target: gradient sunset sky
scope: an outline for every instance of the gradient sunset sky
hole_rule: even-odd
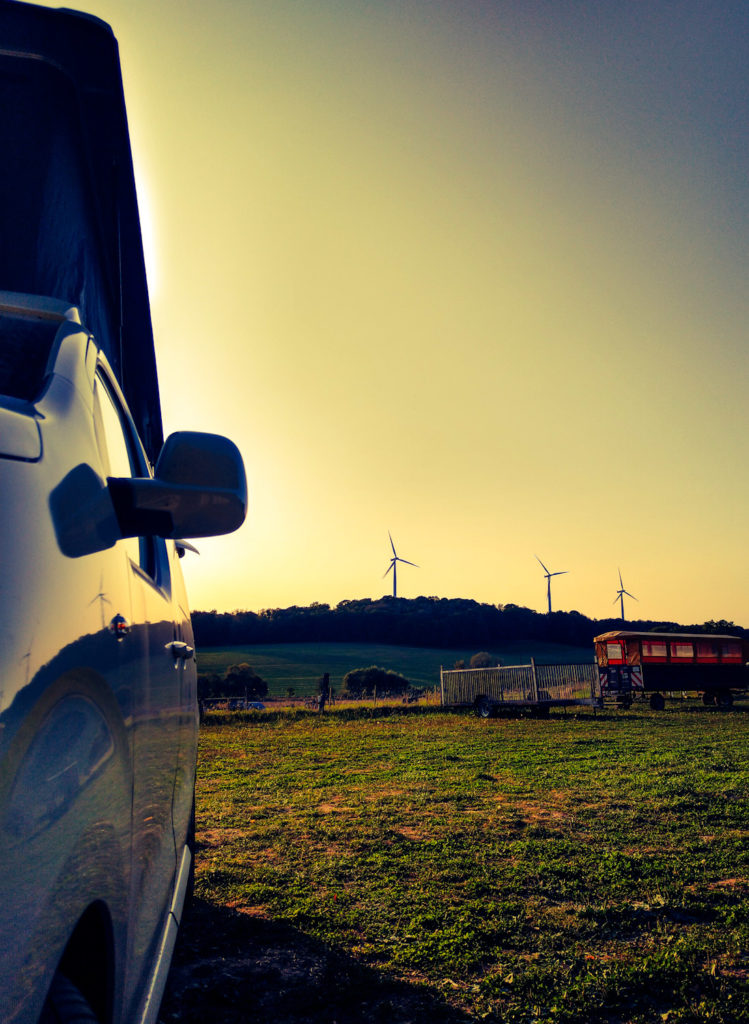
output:
[[[71,0],[111,24],[119,41],[144,226],[165,428],[224,432],[236,441],[245,457],[251,496],[249,520],[237,535],[197,543],[202,553],[183,561],[193,608],[255,609],[378,596],[391,591],[389,529],[400,555],[420,566],[399,568],[399,593],[546,607],[546,584],[535,554],[554,572],[553,607],[601,618],[614,614],[619,571],[638,603],[627,602],[627,616],[693,622],[723,617],[749,627],[749,433],[747,280],[749,4],[745,1],[425,0]]]

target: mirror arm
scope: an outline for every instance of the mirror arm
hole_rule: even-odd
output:
[[[137,480],[125,478],[108,478],[107,482],[120,529],[123,537],[150,536],[169,537],[173,530],[173,521],[170,512],[165,510],[139,507],[138,494],[144,484],[155,484],[153,480]]]

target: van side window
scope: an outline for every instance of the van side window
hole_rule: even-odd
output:
[[[110,386],[104,372],[99,368],[96,373],[94,385],[94,421],[98,444],[108,477],[142,477],[151,475],[149,465],[133,424],[114,387]],[[138,566],[160,586],[169,590],[169,569],[164,541],[160,538],[142,537],[127,539],[121,542],[127,545],[128,554],[134,564]]]
[[[113,396],[98,372],[94,382],[94,424],[96,437],[106,477],[130,477],[135,475],[132,457],[118,409]],[[127,538],[119,542],[124,546],[132,562],[141,566],[141,546],[138,538]]]

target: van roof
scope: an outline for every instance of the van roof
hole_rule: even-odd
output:
[[[0,106],[3,129],[3,158],[0,162],[0,289],[60,299],[79,308],[85,325],[92,331],[118,377],[151,460],[155,460],[163,440],[150,308],[118,48],[112,29],[100,19],[77,12],[3,0],[0,4]]]

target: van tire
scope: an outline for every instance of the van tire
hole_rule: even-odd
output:
[[[100,1020],[91,1008],[88,1002],[76,986],[64,975],[58,972],[54,977],[39,1020],[39,1024],[101,1024]]]

